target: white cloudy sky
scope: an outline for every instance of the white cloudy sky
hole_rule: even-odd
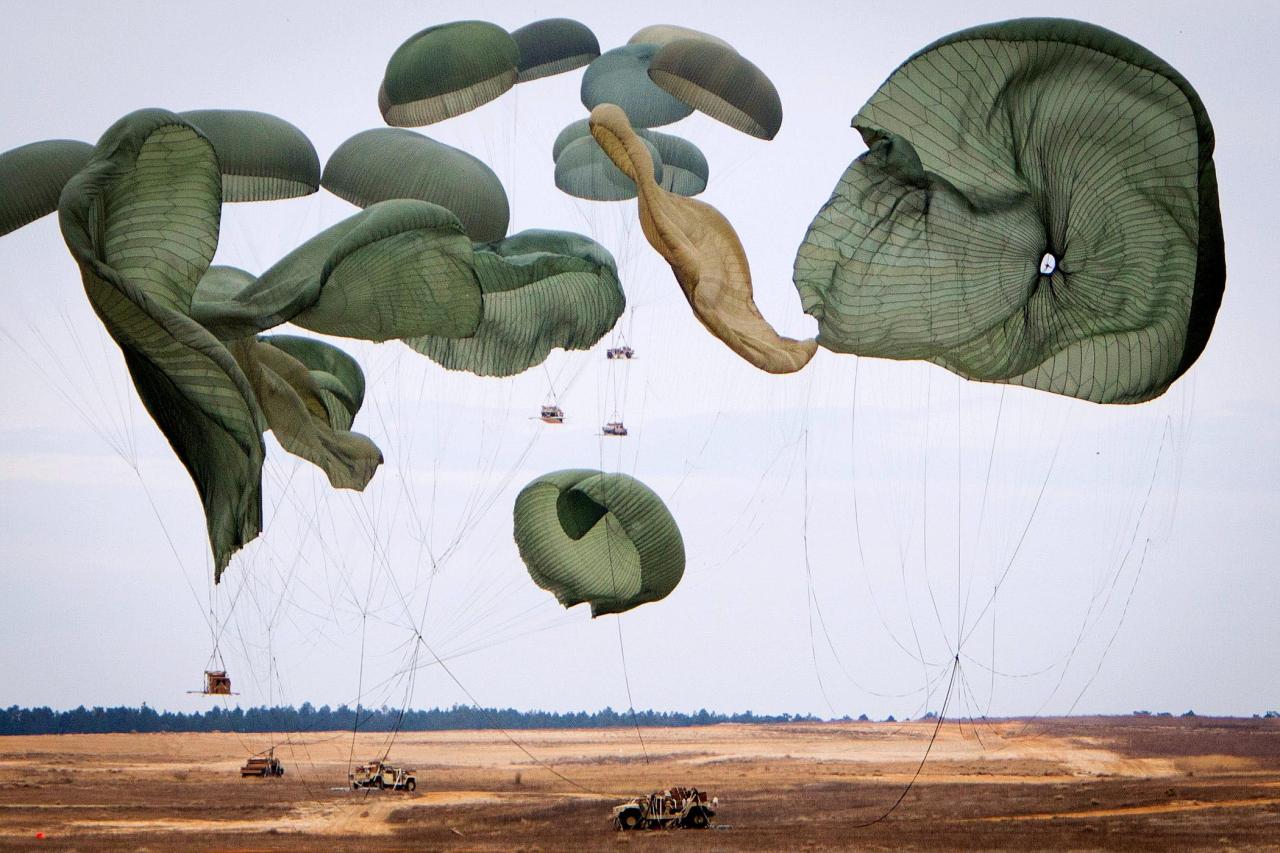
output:
[[[464,703],[557,709],[637,707],[901,715],[937,707],[959,636],[963,675],[953,707],[962,713],[1123,712],[1140,708],[1247,714],[1280,706],[1280,576],[1275,555],[1280,400],[1271,363],[1280,297],[1273,283],[1277,123],[1276,13],[1266,3],[813,3],[782,14],[777,4],[681,3],[66,3],[8,8],[0,74],[0,151],[47,137],[91,140],[133,108],[248,108],[279,114],[307,132],[323,159],[350,134],[381,124],[374,97],[388,55],[403,39],[431,23],[479,17],[513,29],[539,17],[571,16],[591,25],[607,50],[649,23],[682,23],[726,38],[775,80],[786,109],[782,132],[765,144],[696,115],[669,129],[701,145],[712,165],[707,199],[736,225],[752,261],[759,304],[784,333],[812,334],[789,279],[796,246],[843,169],[863,148],[848,119],[899,61],[935,38],[973,24],[1035,14],[1077,17],[1117,30],[1163,56],[1197,87],[1216,127],[1229,282],[1213,338],[1200,363],[1159,402],[1108,409],[1022,390],[963,383],[939,368],[820,354],[803,374],[771,378],[744,364],[697,326],[669,272],[639,236],[633,204],[578,203],[553,188],[550,144],[560,127],[582,116],[577,72],[521,86],[495,102],[424,132],[481,156],[505,181],[513,206],[512,231],[538,226],[585,231],[616,253],[632,309],[622,324],[640,359],[611,368],[602,352],[554,354],[546,367],[509,381],[450,374],[398,344],[343,343],[364,365],[371,391],[356,426],[377,440],[389,460],[363,495],[332,492],[318,471],[268,443],[266,533],[234,560],[222,587],[213,591],[202,514],[189,479],[135,398],[118,351],[91,313],[52,216],[0,240],[0,352],[7,404],[0,444],[0,705],[141,704],[186,710],[210,704],[189,696],[216,645],[246,702]],[[690,562],[683,584],[666,600],[614,619],[563,610],[528,580],[511,539],[510,507],[519,488],[537,474],[569,466],[632,472],[665,497],[683,528]],[[310,199],[227,209],[218,261],[260,271],[307,236],[354,210],[323,191]],[[553,430],[531,419],[554,384],[570,422]],[[616,411],[633,433],[621,442],[597,436]]]

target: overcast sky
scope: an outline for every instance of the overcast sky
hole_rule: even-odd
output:
[[[587,232],[616,254],[631,308],[618,328],[640,357],[628,366],[607,363],[603,348],[565,355],[510,381],[451,374],[397,343],[338,342],[365,367],[370,393],[355,426],[381,445],[388,460],[364,494],[333,492],[321,472],[268,442],[265,534],[241,553],[215,591],[201,508],[188,476],[138,402],[117,348],[92,313],[52,216],[0,240],[0,351],[7,403],[0,448],[0,705],[146,704],[178,710],[210,706],[190,695],[216,647],[245,703],[479,704],[565,710],[616,707],[899,716],[938,708],[952,657],[962,660],[952,711],[996,714],[1167,710],[1248,714],[1280,706],[1280,578],[1275,557],[1280,398],[1272,364],[1280,294],[1274,284],[1278,17],[1267,3],[926,3],[726,4],[722,3],[68,3],[6,7],[6,50],[0,54],[0,151],[45,138],[95,139],[121,115],[138,108],[253,108],[286,117],[311,137],[323,161],[349,135],[381,124],[375,96],[388,55],[408,36],[430,24],[475,17],[513,29],[543,16],[578,18],[610,49],[649,23],[680,23],[722,36],[775,80],[785,111],[781,133],[766,144],[696,115],[666,129],[700,145],[712,167],[707,199],[734,223],[751,258],[761,310],[787,335],[812,335],[789,277],[797,245],[844,168],[864,149],[848,120],[899,62],[930,41],[965,26],[1034,14],[1076,17],[1114,29],[1161,55],[1197,87],[1215,126],[1229,284],[1206,354],[1163,399],[1137,407],[1101,407],[1031,391],[963,382],[941,368],[820,353],[802,374],[773,378],[743,363],[695,322],[669,270],[640,236],[633,204],[574,201],[554,188],[550,146],[560,127],[587,114],[577,98],[581,71],[518,86],[495,102],[423,132],[484,158],[509,189],[513,231],[539,226]],[[667,501],[685,534],[689,569],[672,596],[614,619],[562,608],[528,579],[511,538],[511,503],[528,479],[566,466],[621,470],[643,479]],[[217,260],[260,272],[304,239],[355,209],[324,191],[307,199],[227,208]],[[569,420],[549,428],[532,417],[554,391]],[[626,440],[600,438],[598,427],[618,415],[632,431]]]

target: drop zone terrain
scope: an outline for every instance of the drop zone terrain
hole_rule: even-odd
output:
[[[637,730],[632,729],[514,731],[480,731],[369,733],[56,735],[0,737],[0,850],[488,850],[695,849],[701,850],[986,849],[1260,849],[1280,845],[1280,720],[1142,717],[944,722],[916,784],[894,812],[874,825],[859,827],[886,812],[915,773],[936,726],[930,722],[731,725]],[[719,799],[719,811],[710,830],[614,832],[609,823],[611,806],[626,799],[674,785],[694,785]],[[389,761],[417,769],[416,792],[352,790],[346,784],[348,765],[378,757],[389,749]],[[287,770],[283,779],[240,779],[239,768],[250,754],[274,745]]]

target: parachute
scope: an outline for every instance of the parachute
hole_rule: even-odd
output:
[[[655,44],[633,44],[607,51],[588,65],[581,82],[581,102],[589,110],[606,103],[615,104],[624,110],[635,127],[647,128],[669,124],[684,118],[692,113],[692,107],[658,87],[650,78],[648,72],[651,61],[660,48]]]
[[[637,190],[634,180],[616,166],[593,138],[588,136],[576,139],[565,145],[556,160],[555,183],[558,188],[572,196],[597,201],[616,201],[636,198]],[[646,140],[639,140],[648,151],[654,180],[662,181],[664,165],[661,156],[654,145]]]
[[[313,145],[297,127],[273,115],[245,110],[197,110],[178,114],[196,128],[213,144],[221,168],[223,200],[227,202],[252,202],[299,197],[315,193],[320,186],[320,162]]]
[[[889,358],[930,360],[968,379],[1015,384],[1103,403],[1135,403],[1157,397],[1195,361],[1207,342],[1224,288],[1225,266],[1210,122],[1199,97],[1181,75],[1146,49],[1110,31],[1077,21],[1026,19],[979,27],[945,37],[910,58],[892,74],[852,120],[871,150],[853,161],[811,226],[796,256],[794,276],[805,310],[820,321],[819,343],[833,351]]]
[[[709,166],[705,156],[697,146],[683,138],[654,130],[637,129],[636,134],[646,143],[655,164],[655,179],[662,188],[683,196],[694,196],[705,190],[709,177]],[[591,166],[600,171],[585,178],[575,178],[568,175],[560,178],[557,185],[564,191],[576,196],[600,200],[615,200],[613,192],[608,192],[609,198],[601,199],[591,193],[591,187],[602,184],[611,189],[621,186],[629,192],[624,198],[635,198],[634,183],[619,171],[595,143],[594,150],[584,147],[575,153],[569,162],[578,161]],[[553,144],[552,155],[558,166],[561,154],[570,144],[580,139],[594,140],[591,135],[588,119],[582,119],[571,123],[561,130]],[[585,182],[583,191],[574,191]],[[565,168],[567,173],[572,167],[567,164]]]
[[[471,110],[500,96],[514,85],[519,73],[520,49],[507,31],[493,24],[480,21],[459,21],[426,28],[405,41],[391,56],[378,95],[379,107],[387,124],[402,127],[421,126],[441,121]]]
[[[599,41],[590,29],[580,22],[565,18],[551,18],[534,22],[512,32],[511,36],[519,49],[518,82],[524,82],[566,72],[587,64],[600,55]]]
[[[760,313],[753,300],[749,263],[732,226],[710,205],[665,191],[650,178],[649,154],[620,108],[607,104],[591,111],[591,132],[610,158],[639,186],[640,219],[648,241],[671,264],[672,269],[699,321],[734,351],[755,366],[770,373],[791,373],[803,368],[816,352],[817,343],[780,337]]]
[[[233,553],[259,533],[262,522],[261,471],[263,462],[262,417],[252,386],[229,351],[190,315],[192,295],[216,248],[222,195],[218,161],[211,144],[182,118],[161,110],[142,110],[124,117],[104,134],[87,166],[67,183],[58,206],[63,236],[82,273],[85,291],[94,309],[122,351],[140,397],[195,482],[205,510],[216,575],[220,575]]]
[[[391,199],[417,199],[440,205],[457,215],[470,239],[477,242],[497,241],[506,235],[510,214],[506,192],[492,169],[473,155],[406,129],[380,128],[358,133],[341,144],[327,161],[321,183],[330,192],[360,207]]]
[[[539,586],[552,592],[565,608],[588,602],[593,617],[620,612],[667,597],[680,581],[685,567],[684,543],[677,524],[659,497],[648,487],[630,476],[591,470],[566,470],[545,474],[526,485],[517,497],[514,510],[515,539],[531,577]]]
[[[56,210],[59,196],[67,181],[87,163],[94,150],[88,143],[71,140],[47,140],[24,145],[0,155],[0,236],[7,234]]]
[[[651,79],[663,89],[698,110],[738,130],[766,140],[774,139],[783,121],[781,100],[773,84],[761,70],[729,46],[701,39],[679,39],[666,44],[653,56],[648,72]]]
[[[511,376],[543,362],[553,348],[582,351],[593,346],[614,326],[625,307],[625,296],[618,279],[615,261],[602,246],[578,234],[533,229],[496,242],[476,246],[474,267],[483,297],[483,317],[474,335],[462,338],[427,336],[408,339],[404,342],[448,369],[469,371],[482,376]]]

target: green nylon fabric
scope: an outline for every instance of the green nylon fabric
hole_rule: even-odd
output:
[[[709,166],[705,156],[697,146],[683,138],[654,130],[636,129],[637,135],[651,144],[658,156],[655,160],[655,177],[663,188],[684,196],[694,196],[705,190],[709,177]],[[569,123],[558,135],[553,143],[552,154],[553,161],[558,160],[562,152],[570,143],[583,138],[592,138],[588,118]],[[656,165],[661,162],[661,175],[657,174]],[[625,178],[620,172],[614,178],[619,181]],[[635,185],[627,179],[623,187]]]
[[[414,200],[394,200],[376,203],[308,240],[234,295],[196,304],[196,317],[223,340],[243,338],[288,321],[318,333],[377,341],[430,334],[461,338],[475,333],[483,313],[480,287],[474,273],[472,248],[456,216],[441,206]]]
[[[556,160],[554,181],[557,187],[572,196],[597,201],[615,201],[631,199],[637,196],[636,184],[620,170],[600,147],[593,137],[589,135],[567,143]],[[640,138],[652,157],[654,177],[657,182],[663,183],[664,167],[662,158],[656,147],[646,139]]]
[[[664,503],[651,489],[630,476],[583,469],[559,471],[543,475],[526,485],[517,497],[514,510],[514,538],[533,581],[554,594],[565,608],[588,601],[593,617],[625,611],[645,603],[665,598],[679,583],[685,568],[685,548],[679,528]]]
[[[199,129],[212,143],[217,154],[223,178],[222,189],[224,202],[250,202],[292,198],[308,195],[318,190],[320,178],[319,158],[310,140],[294,125],[273,115],[254,111],[215,109],[183,112],[180,116]]]
[[[569,71],[584,66],[600,55],[599,41],[590,29],[578,21],[566,18],[549,18],[531,23],[512,32],[511,36],[519,49],[518,82],[524,82]]]
[[[669,124],[684,118],[692,113],[692,107],[657,86],[650,78],[648,72],[651,61],[659,49],[655,44],[631,44],[608,51],[590,63],[584,73],[580,90],[581,101],[588,110],[604,103],[612,103],[623,109],[634,127],[647,128]]]
[[[664,45],[651,61],[647,74],[660,88],[703,113],[736,129],[762,139],[772,140],[782,124],[782,107],[779,95],[771,80],[756,66],[730,47],[700,39],[679,39]]]
[[[505,29],[483,21],[459,21],[427,28],[406,40],[393,54],[388,63],[378,98],[384,120],[391,126],[409,127],[430,124],[464,113],[498,97],[513,86],[517,78],[521,51]]]
[[[315,464],[325,471],[333,487],[363,490],[384,459],[377,447],[368,437],[347,430],[350,424],[343,416],[346,410],[340,405],[335,420],[324,391],[307,365],[284,350],[273,345],[268,338],[244,338],[230,343],[229,348],[252,386],[268,426],[285,450]]]
[[[349,429],[363,402],[365,391],[365,377],[356,360],[336,346],[311,338],[293,335],[278,334],[259,336],[258,340],[284,352],[304,365],[318,389],[328,414],[329,425],[335,429]]]
[[[448,369],[468,371],[483,376],[512,376],[544,362],[552,349],[588,350],[613,328],[625,307],[625,296],[618,279],[615,261],[603,247],[582,235],[556,231],[529,230],[495,243],[475,246],[475,270],[483,292],[483,319],[473,337],[454,339],[431,336],[407,339],[405,343]]]
[[[46,140],[25,145],[0,154],[0,237],[57,210],[60,193],[68,180],[83,168],[93,153],[94,147],[84,142],[69,140]]]
[[[983,26],[947,37],[915,55],[894,72],[852,121],[871,149],[852,163],[812,225],[797,255],[793,276],[805,310],[819,320],[819,343],[836,351],[891,358],[931,360],[969,379],[1017,384],[1103,403],[1140,402],[1158,396],[1195,360],[1206,343],[1225,285],[1225,266],[1210,121],[1191,85],[1157,56],[1115,33],[1079,21],[1030,19]]]
[[[141,399],[193,479],[204,506],[217,579],[234,553],[261,530],[262,415],[250,383],[227,348],[189,315],[192,296],[216,249],[222,193],[217,157],[210,142],[179,116],[160,110],[143,110],[124,117],[103,135],[89,163],[64,188],[59,205],[60,224],[67,246],[80,266],[85,289],[92,306],[121,349]]]
[[[336,195],[360,207],[395,198],[416,199],[442,205],[457,216],[471,240],[478,242],[498,240],[506,235],[510,214],[508,197],[497,175],[484,163],[470,154],[406,129],[382,128],[361,132],[342,143],[326,163],[321,184]]]

